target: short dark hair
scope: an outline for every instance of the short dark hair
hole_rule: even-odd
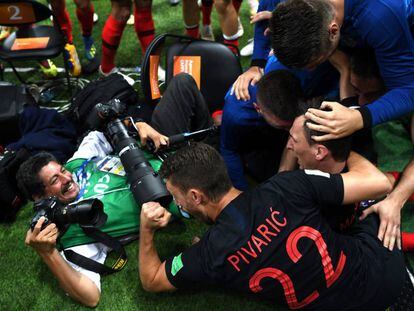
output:
[[[335,161],[341,162],[346,161],[350,153],[352,145],[352,136],[345,137],[326,141],[317,142],[310,137],[314,136],[318,136],[326,134],[322,132],[310,129],[306,124],[312,122],[307,120],[306,120],[303,125],[305,136],[309,145],[319,144],[323,145],[330,151],[332,156]],[[322,98],[315,98],[303,103],[299,106],[299,116],[304,115],[309,108],[314,108],[319,109],[322,102]]]
[[[335,12],[331,4],[325,0],[287,0],[279,4],[273,12],[270,20],[271,44],[275,54],[283,65],[293,68],[303,68],[329,50],[331,43],[329,36],[328,27],[329,23],[333,20]]]
[[[43,197],[45,194],[45,186],[43,182],[40,178],[39,173],[44,166],[51,162],[59,163],[57,159],[51,154],[46,152],[41,152],[29,158],[29,159],[22,163],[16,175],[17,184],[19,189],[27,199],[32,200],[34,196]]]
[[[215,202],[219,200],[231,189],[232,185],[228,175],[226,166],[220,154],[212,147],[206,144],[200,143],[192,143],[188,146],[180,149],[175,153],[169,156],[163,163],[159,172],[162,177],[170,180],[173,185],[185,192],[192,188],[200,189],[211,201]]]
[[[377,64],[375,52],[372,48],[357,48],[352,50],[350,57],[350,67],[353,73],[363,78],[370,79],[374,78],[382,80],[382,78],[378,64]]]
[[[299,102],[303,100],[304,97],[300,82],[292,73],[287,70],[276,70],[268,73],[261,78],[257,84],[257,102],[277,117],[283,120],[288,121],[293,120],[296,116]]]

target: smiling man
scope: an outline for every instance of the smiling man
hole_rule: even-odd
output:
[[[116,237],[137,233],[139,229],[139,209],[131,192],[125,176],[120,169],[121,165],[119,158],[110,155],[112,147],[101,132],[93,131],[86,136],[72,158],[63,166],[50,153],[40,153],[33,156],[21,165],[16,177],[19,187],[28,200],[38,201],[54,195],[63,204],[85,199],[97,198],[101,200],[108,218],[107,222],[100,229],[111,236]],[[106,245],[97,242],[85,234],[78,224],[72,224],[63,236],[59,236],[59,231],[55,224],[51,223],[42,229],[45,220],[42,216],[33,229],[28,229],[26,236],[25,243],[33,248],[49,268],[59,282],[61,287],[70,297],[89,307],[93,307],[98,304],[101,291],[100,274],[81,267],[67,259],[64,252],[59,252],[56,247],[58,236],[60,246],[65,252],[69,250],[101,264],[105,261],[109,249]],[[157,146],[167,138],[154,130],[144,122],[137,122],[136,125],[141,136],[152,139]]]

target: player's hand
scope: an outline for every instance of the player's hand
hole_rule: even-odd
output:
[[[251,67],[245,72],[239,76],[233,85],[231,91],[231,95],[235,94],[237,100],[250,100],[249,87],[250,84],[255,85],[260,79],[263,75],[263,72],[261,68],[257,66],[252,66],[254,67]]]
[[[141,142],[141,143],[144,147],[147,143],[148,139],[149,139],[154,143],[156,150],[157,151],[160,147],[161,146],[167,146],[168,144],[168,137],[165,136],[161,134],[153,128],[148,124],[144,122],[137,122],[135,124],[138,130]]]
[[[272,17],[272,12],[270,11],[260,11],[250,17],[250,23],[253,24],[259,22],[259,21],[268,20]]]
[[[383,243],[384,247],[389,248],[387,249],[392,250],[396,244],[398,248],[401,249],[401,226],[400,228],[401,220],[401,206],[389,196],[388,197],[364,210],[360,218],[360,221],[370,214],[374,212],[378,214],[380,219],[380,224],[379,228],[378,237]]]
[[[141,227],[147,230],[152,231],[162,228],[168,225],[169,222],[172,215],[163,207],[159,203],[155,202],[147,202],[142,205],[141,214]]]
[[[32,231],[30,228],[27,232],[25,240],[25,244],[34,248],[37,253],[42,254],[48,254],[53,252],[55,248],[57,239],[59,234],[59,232],[55,224],[51,223],[42,230],[40,230],[46,218],[41,217]]]
[[[348,136],[360,129],[363,128],[363,121],[361,113],[356,109],[350,109],[336,102],[330,102],[324,101],[319,109],[309,108],[305,115],[306,119],[313,121],[316,125],[309,122],[306,124],[310,129],[327,133],[327,134],[319,136],[311,136],[316,141],[323,141],[341,138]],[[325,112],[323,109],[330,110]]]

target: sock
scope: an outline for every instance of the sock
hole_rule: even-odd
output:
[[[200,37],[199,29],[199,25],[197,24],[195,25],[193,25],[189,26],[185,25],[186,34],[190,37],[195,38],[197,38],[196,39]]]
[[[201,9],[202,13],[202,19],[203,25],[210,25],[211,23],[211,14],[213,5],[213,1],[211,0],[202,0],[202,5]]]
[[[104,26],[102,34],[102,49],[101,68],[104,73],[107,73],[115,67],[115,63],[114,63],[116,52],[120,42],[124,28],[125,28],[126,22],[118,21],[110,15],[107,20]]]
[[[68,43],[73,44],[72,25],[69,14],[66,8],[65,9],[61,11],[59,10],[55,10],[54,13],[59,24],[68,41]]]
[[[230,44],[233,46],[228,46],[228,47],[235,55],[239,54],[237,52],[237,48],[239,44],[237,34],[232,36],[227,36],[223,34],[223,38],[224,38],[223,42],[225,45]]]
[[[401,176],[401,173],[396,171],[390,171],[392,172],[387,172],[387,173],[392,175],[394,177],[395,181],[396,184]]]
[[[232,3],[238,15],[242,2],[242,0],[232,0]]]
[[[402,235],[402,250],[405,252],[410,252],[414,251],[414,233],[402,232],[401,237]]]
[[[152,16],[152,12],[151,7],[138,8],[135,6],[134,12],[135,24],[134,24],[137,35],[141,44],[142,52],[144,54],[150,43],[151,43],[155,36],[154,22]]]
[[[77,8],[76,10],[76,14],[79,21],[81,25],[82,33],[83,36],[90,36],[92,32],[93,24],[94,5],[91,3],[90,7],[87,7],[83,9]]]

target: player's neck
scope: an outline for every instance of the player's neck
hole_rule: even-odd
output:
[[[330,0],[330,2],[333,6],[335,11],[335,15],[334,19],[337,24],[341,27],[343,23],[345,8],[344,10],[345,4],[345,0]]]
[[[342,172],[344,170],[346,163],[345,161],[341,161],[339,162],[330,157],[330,158],[320,162],[318,169],[321,171],[326,172],[332,174],[338,174]]]
[[[233,187],[231,187],[231,188],[219,201],[215,202],[210,202],[211,206],[211,209],[213,212],[210,218],[215,222],[216,218],[220,215],[221,211],[232,201],[240,195],[243,192]]]

